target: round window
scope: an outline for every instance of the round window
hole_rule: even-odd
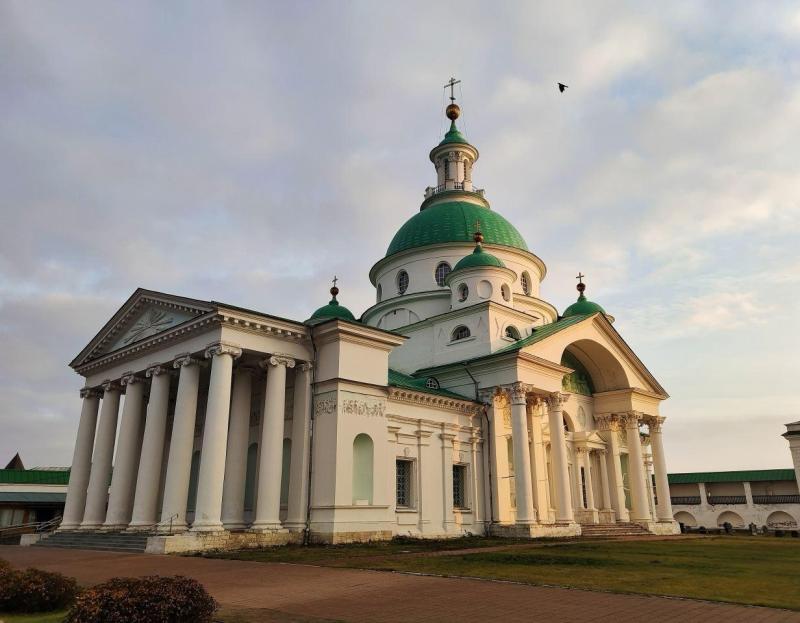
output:
[[[459,286],[458,291],[459,297],[459,301],[463,302],[468,298],[469,294],[469,287],[463,283]]]
[[[407,291],[409,284],[409,277],[407,271],[402,270],[398,273],[397,280],[397,286],[399,294],[403,294]]]
[[[447,276],[451,271],[451,267],[447,262],[442,262],[437,265],[435,272],[435,279],[437,284],[441,287],[446,285],[445,281]]]

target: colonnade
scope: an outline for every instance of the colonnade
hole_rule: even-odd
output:
[[[181,532],[188,529],[186,517],[200,382],[200,369],[204,358],[212,363],[202,436],[197,493],[192,532],[245,529],[244,502],[253,379],[256,374],[266,374],[255,519],[249,529],[259,531],[305,528],[311,394],[311,365],[279,354],[267,355],[257,367],[233,366],[242,353],[240,348],[220,342],[209,346],[200,357],[186,353],[167,363],[152,365],[142,372],[127,372],[118,380],[104,382],[101,387],[81,389],[83,402],[61,529],[170,531]],[[294,403],[291,435],[293,448],[289,476],[291,483],[286,524],[280,522],[280,501],[287,368],[295,368]],[[158,504],[166,439],[170,391],[174,370],[178,370],[177,391],[160,514]],[[112,476],[112,466],[121,394],[125,393]],[[150,379],[149,398],[145,407],[146,380]]]
[[[506,389],[511,399],[511,418],[515,496],[516,500],[516,523],[522,525],[549,521],[549,507],[555,508],[555,523],[566,524],[575,523],[577,511],[613,511],[617,521],[632,521],[645,524],[655,521],[672,521],[672,515],[662,437],[663,417],[646,415],[636,412],[600,415],[595,418],[606,443],[603,449],[585,443],[576,447],[574,471],[577,508],[574,507],[569,471],[569,454],[564,427],[563,406],[570,395],[558,392],[542,396],[529,393],[525,384],[516,383]],[[657,494],[656,518],[651,514],[648,472],[645,466],[640,429],[642,423],[648,424]],[[546,409],[549,427],[552,474],[555,499],[549,501],[545,451],[538,409]],[[619,437],[624,432],[628,453],[628,475],[631,499],[630,514],[626,506]],[[598,456],[601,500],[596,500],[593,481],[595,477],[592,457]],[[527,424],[530,413],[531,431]]]

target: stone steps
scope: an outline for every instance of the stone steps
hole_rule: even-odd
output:
[[[648,535],[651,533],[639,524],[627,522],[629,523],[597,524],[581,524],[582,536],[587,537],[631,536]]]
[[[98,532],[57,532],[39,541],[33,546],[40,547],[49,547],[83,549],[105,551],[144,552],[146,547],[149,534],[135,534],[114,532],[110,533]]]

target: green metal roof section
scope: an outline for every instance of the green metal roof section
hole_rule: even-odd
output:
[[[334,297],[328,304],[317,309],[308,320],[314,320],[334,318],[339,318],[352,321],[356,321],[354,315],[345,307],[339,304],[337,300]]]
[[[0,502],[11,503],[64,503],[66,498],[66,492],[0,492]]]
[[[480,221],[480,227],[486,244],[505,246],[528,251],[527,245],[518,230],[499,214],[485,207],[460,200],[435,204],[421,211],[409,219],[396,233],[386,252],[387,257],[409,249],[431,245],[456,242],[472,242],[476,221]]]
[[[602,313],[605,315],[605,310],[598,304],[588,300],[582,292],[576,302],[569,306],[563,313],[563,317],[569,317],[579,315],[590,315],[594,313]]]
[[[473,402],[471,399],[456,393],[443,389],[435,389],[426,387],[427,377],[419,378],[415,378],[395,370],[389,368],[388,375],[388,384],[391,386],[409,390],[432,394],[465,401]]]
[[[534,327],[531,335],[515,342],[495,352],[494,354],[506,352],[517,351],[552,336],[560,331],[576,324],[582,321],[592,314],[586,315],[566,317],[555,322],[538,327]]]
[[[793,469],[770,469],[768,470],[754,470],[710,472],[676,473],[668,474],[668,480],[669,484],[717,483],[721,482],[736,482],[747,481],[751,482],[762,481],[796,481],[796,476]]]
[[[68,485],[70,472],[67,470],[50,471],[52,470],[28,470],[0,469],[0,484],[38,484],[61,485]]]
[[[472,254],[466,256],[457,262],[452,272],[467,268],[484,267],[492,267],[505,268],[505,264],[500,259],[489,253],[485,252],[480,244],[477,244]]]
[[[444,138],[440,143],[440,145],[450,144],[454,143],[465,144],[469,144],[465,137],[458,129],[456,125],[455,120],[451,120],[451,125],[449,131],[445,134]]]

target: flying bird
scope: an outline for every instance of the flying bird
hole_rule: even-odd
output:
[[[562,83],[558,83],[558,87],[560,92],[563,93],[568,87],[569,86]]]

